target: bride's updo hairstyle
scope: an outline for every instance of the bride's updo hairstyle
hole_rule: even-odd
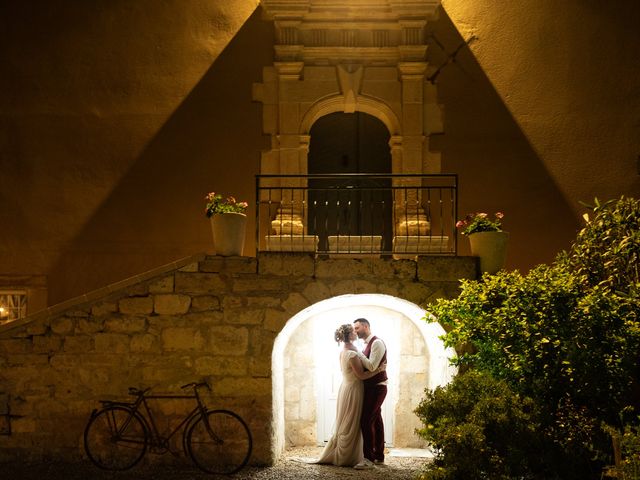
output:
[[[335,331],[334,336],[335,341],[338,343],[344,342],[345,343],[349,342],[349,337],[354,327],[350,324],[343,324]]]

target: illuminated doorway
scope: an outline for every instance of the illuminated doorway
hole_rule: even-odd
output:
[[[382,413],[385,430],[385,444],[392,447],[394,443],[394,420],[398,394],[397,390],[400,364],[400,341],[399,334],[402,321],[401,315],[386,308],[374,306],[347,306],[324,312],[310,319],[314,324],[314,342],[315,358],[321,360],[316,362],[316,413],[317,442],[320,446],[329,440],[333,431],[337,397],[342,376],[340,370],[338,355],[341,347],[333,340],[335,329],[340,325],[346,323],[350,324],[357,318],[366,318],[371,322],[372,333],[381,338],[387,347],[388,375],[390,382],[388,394],[382,407]],[[356,345],[362,352],[365,344],[359,339]]]
[[[363,294],[359,295],[344,295],[319,302],[303,310],[290,319],[275,340],[272,356],[274,455],[276,459],[287,447],[317,445],[326,434],[327,427],[318,426],[320,417],[325,423],[335,415],[328,402],[317,398],[320,389],[318,364],[336,355],[335,344],[330,346],[328,352],[318,345],[316,336],[335,328],[339,324],[352,321],[365,313],[371,316],[372,326],[381,336],[385,329],[382,325],[386,318],[390,327],[395,322],[396,335],[386,332],[389,351],[397,358],[390,362],[389,404],[391,420],[389,431],[394,447],[420,447],[425,445],[414,433],[414,429],[420,426],[413,410],[424,396],[424,388],[432,388],[449,382],[455,373],[448,360],[455,353],[450,349],[446,349],[439,338],[444,332],[440,324],[423,322],[424,310],[412,303],[389,295]],[[321,408],[329,410],[323,414],[318,413]]]

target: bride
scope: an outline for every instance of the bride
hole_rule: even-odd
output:
[[[343,466],[354,466],[362,464],[364,460],[363,451],[363,443],[360,422],[363,401],[364,389],[362,380],[372,377],[386,368],[386,364],[371,372],[365,370],[358,356],[358,352],[353,343],[357,338],[352,324],[343,324],[336,330],[334,338],[339,344],[343,342],[343,348],[340,354],[340,366],[343,377],[338,393],[336,417],[333,435],[325,447],[319,459],[313,462]]]

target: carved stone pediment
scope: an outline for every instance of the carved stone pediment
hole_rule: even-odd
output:
[[[424,29],[428,21],[435,19],[440,0],[261,0],[267,16],[274,21],[276,30],[276,57],[278,61],[303,61],[307,64],[332,64],[350,62],[381,65],[395,64],[399,61],[424,61],[426,54]]]
[[[419,16],[433,18],[437,8],[440,4],[440,0],[262,0],[261,3],[268,15],[277,20],[287,18],[299,18],[308,15],[323,17],[339,14],[344,18],[360,19],[364,17],[372,17],[381,15],[403,17]]]

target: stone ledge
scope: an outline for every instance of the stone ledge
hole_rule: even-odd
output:
[[[67,311],[77,309],[77,308],[102,299],[110,294],[118,292],[127,288],[181,268],[192,263],[201,261],[205,258],[205,254],[198,254],[193,256],[181,259],[107,286],[103,287],[44,309],[18,320],[0,326],[0,337],[3,337],[6,333],[34,322],[49,319],[63,314]]]
[[[258,259],[258,274],[263,275],[273,275],[286,276],[290,275],[307,276],[312,277],[315,272],[315,254],[301,252],[273,253],[268,253],[260,252]]]
[[[238,273],[255,274],[258,269],[258,264],[257,259],[253,257],[236,256],[226,257],[217,255],[215,256],[207,256],[203,259],[199,261],[198,268],[199,271],[205,273],[222,273],[233,274]]]
[[[436,256],[419,256],[417,259],[417,277],[418,281],[428,282],[439,281],[437,282],[457,281],[461,279],[477,279],[477,267],[478,257],[472,257]]]
[[[371,261],[367,259],[341,258],[318,258],[316,261],[316,268],[315,277],[319,279],[336,278],[344,279],[347,278],[366,278],[374,276]],[[380,261],[378,258],[373,261]]]

